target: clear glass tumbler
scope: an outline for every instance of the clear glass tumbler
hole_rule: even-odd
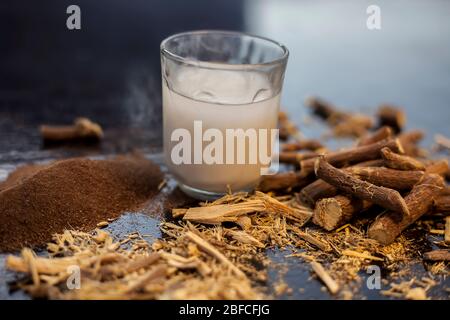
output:
[[[198,199],[211,199],[219,197],[229,191],[248,191],[255,187],[264,171],[270,165],[280,101],[280,97],[288,55],[287,47],[269,39],[237,32],[221,31],[193,31],[174,35],[164,40],[161,44],[164,150],[165,158],[168,167],[184,192]]]

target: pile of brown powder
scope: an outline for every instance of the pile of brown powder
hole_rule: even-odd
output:
[[[49,165],[23,167],[16,172],[11,174],[7,181],[0,184],[0,252],[16,250],[25,246],[32,246],[45,243],[51,239],[52,235],[68,228],[74,228],[80,230],[92,230],[98,222],[116,217],[124,211],[136,209],[157,192],[157,188],[163,177],[158,166],[150,161],[138,156],[128,156],[109,160],[93,160],[78,158],[59,161]]]

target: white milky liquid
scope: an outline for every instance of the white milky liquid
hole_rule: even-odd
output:
[[[227,164],[174,164],[171,157],[172,149],[179,141],[171,141],[172,132],[176,129],[181,128],[187,129],[191,134],[192,140],[192,150],[194,150],[194,121],[202,121],[203,132],[210,128],[220,129],[224,138],[226,129],[270,129],[276,128],[280,97],[279,94],[272,97],[272,92],[265,78],[254,72],[236,72],[202,69],[194,69],[181,72],[173,81],[177,92],[171,91],[163,80],[163,111],[164,133],[164,151],[167,165],[178,181],[190,187],[211,192],[223,193],[227,191],[227,185],[234,191],[251,189],[256,185],[261,175],[260,169],[268,165],[260,163],[259,156],[256,164]],[[245,150],[247,160],[250,153],[258,152],[257,149]],[[210,142],[202,142],[204,147]],[[270,149],[268,155],[272,154]]]

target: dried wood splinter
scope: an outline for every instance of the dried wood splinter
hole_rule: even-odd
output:
[[[311,266],[313,270],[326,286],[330,292],[330,293],[334,295],[334,294],[338,293],[339,289],[339,285],[338,284],[329,274],[323,267],[321,264],[315,261],[311,261]]]

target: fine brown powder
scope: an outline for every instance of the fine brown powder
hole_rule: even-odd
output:
[[[157,165],[140,156],[124,156],[109,160],[92,160],[81,158],[69,159],[55,162],[49,165],[39,165],[25,166],[12,173],[8,179],[0,185],[0,252],[11,251],[27,246],[33,246],[42,244],[50,240],[53,234],[68,228],[75,228],[81,230],[92,230],[99,222],[110,218],[114,218],[124,211],[136,209],[156,194],[158,185],[163,177]]]

